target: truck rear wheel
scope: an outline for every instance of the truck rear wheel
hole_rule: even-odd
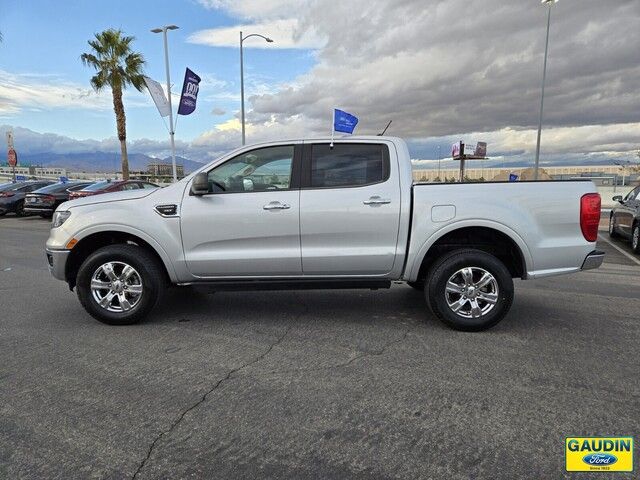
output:
[[[440,320],[453,329],[465,331],[479,331],[491,328],[503,319],[511,307],[514,295],[513,282],[509,271],[501,261],[492,255],[482,251],[473,249],[461,249],[449,253],[435,263],[429,273],[425,287],[425,296],[432,311]]]
[[[143,248],[134,245],[116,244],[101,248],[89,256],[82,264],[79,270],[76,284],[78,298],[87,312],[101,322],[112,325],[127,325],[137,323],[146,317],[155,305],[164,283],[164,273],[156,258]]]

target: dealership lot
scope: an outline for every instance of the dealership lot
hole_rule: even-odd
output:
[[[636,464],[640,429],[640,355],[640,268],[626,244],[599,242],[607,257],[602,269],[569,276],[516,283],[516,300],[508,318],[489,332],[468,334],[448,330],[427,312],[420,294],[400,284],[388,290],[210,293],[196,289],[175,289],[159,304],[152,319],[140,325],[119,328],[102,325],[88,316],[70,291],[49,276],[42,251],[50,224],[43,219],[6,217],[0,221],[0,478],[496,478],[542,478],[575,477],[564,472],[564,437],[578,435],[634,435],[636,442]]]

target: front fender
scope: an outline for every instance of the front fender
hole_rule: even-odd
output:
[[[79,242],[83,239],[89,236],[97,233],[114,232],[126,233],[142,239],[154,249],[161,259],[172,282],[179,281],[172,261],[165,249],[153,238],[141,230],[128,225],[109,223],[103,223],[89,226],[75,233],[73,236]]]

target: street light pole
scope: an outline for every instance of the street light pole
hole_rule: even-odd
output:
[[[170,72],[168,50],[167,30],[174,30],[180,28],[175,25],[169,25],[160,28],[152,29],[152,33],[163,33],[164,48],[165,60],[166,78],[168,102],[169,108],[170,138],[172,157],[172,165],[173,183],[177,182],[177,171],[175,155],[175,135],[173,118],[171,93]]]
[[[244,93],[244,84],[243,61],[243,34],[240,30],[240,66],[241,88],[241,118],[242,140],[242,145],[244,146],[246,142],[245,125],[245,116]]]
[[[543,71],[541,94],[540,111],[536,150],[534,174],[534,180],[538,180],[540,150],[541,142],[541,135],[543,116],[544,100],[546,77],[548,53],[549,40],[551,13],[552,5],[559,0],[542,0],[541,3],[548,6],[547,26],[545,48]]]
[[[242,145],[244,146],[246,142],[245,125],[245,111],[244,88],[243,58],[243,42],[247,39],[253,36],[260,37],[264,39],[267,43],[273,43],[272,39],[259,34],[250,34],[243,38],[243,33],[244,32],[240,31],[240,63],[241,97],[241,118],[242,140]]]

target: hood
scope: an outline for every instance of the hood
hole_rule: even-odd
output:
[[[71,208],[95,204],[115,202],[120,201],[140,199],[148,196],[161,189],[159,188],[155,189],[142,189],[105,193],[83,197],[65,202],[57,209],[64,210]]]

